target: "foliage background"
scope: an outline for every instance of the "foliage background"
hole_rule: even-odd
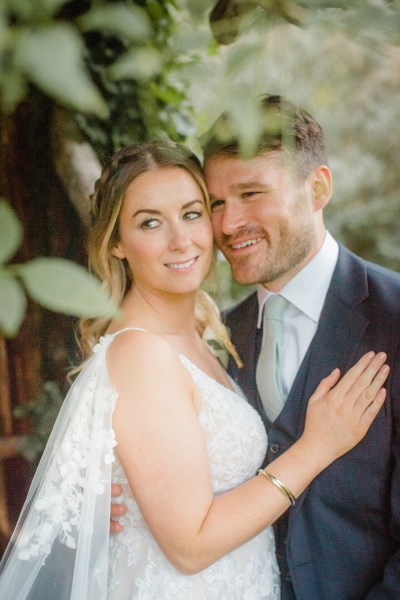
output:
[[[398,270],[400,257],[399,234],[395,225],[399,213],[396,124],[400,111],[399,93],[400,64],[400,4],[398,0],[356,0],[352,2],[320,0],[289,1],[285,0],[196,0],[142,0],[122,2],[115,0],[37,0],[27,3],[22,0],[1,0],[0,27],[4,34],[0,48],[0,98],[3,111],[10,113],[34,90],[40,90],[56,104],[69,108],[69,116],[101,162],[112,152],[129,143],[163,137],[182,142],[201,154],[198,139],[227,106],[244,148],[249,148],[260,129],[257,96],[264,92],[283,94],[317,115],[326,130],[335,185],[335,196],[327,212],[328,226],[336,236],[365,257]],[[223,289],[218,300],[225,306],[243,292],[232,285],[222,266]]]
[[[326,131],[331,165],[334,176],[334,196],[326,212],[328,228],[340,240],[363,257],[400,271],[399,138],[397,128],[400,117],[400,0],[125,0],[0,0],[0,193],[14,210],[24,229],[22,244],[13,256],[0,254],[0,327],[8,312],[4,281],[37,256],[61,257],[85,265],[85,235],[89,222],[89,196],[102,163],[110,153],[129,143],[163,137],[182,142],[201,156],[200,140],[225,108],[246,152],[251,150],[261,125],[257,99],[261,93],[281,93],[316,115]],[[26,455],[36,458],[50,425],[50,404],[57,404],[66,387],[65,376],[69,362],[76,360],[72,319],[43,309],[28,299],[26,318],[14,339],[0,339],[0,549],[19,510],[29,478],[26,463],[20,463],[11,449],[23,446]],[[219,261],[219,289],[215,297],[223,308],[249,292],[233,283],[226,262]],[[75,307],[82,298],[83,286],[72,285],[64,293]],[[46,309],[61,310],[51,298],[55,279],[49,279],[40,285],[50,297]],[[68,308],[68,314],[80,313]]]

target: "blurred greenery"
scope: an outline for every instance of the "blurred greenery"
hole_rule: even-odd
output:
[[[6,337],[16,336],[25,315],[26,305],[25,293],[44,307],[54,311],[71,315],[92,317],[100,315],[115,315],[118,308],[110,299],[101,285],[100,281],[90,274],[82,267],[70,261],[60,258],[36,258],[20,264],[6,264],[9,259],[13,257],[21,241],[22,235],[22,228],[14,211],[5,201],[0,199],[0,333]]]
[[[124,145],[160,138],[182,142],[201,156],[200,138],[204,137],[223,112],[229,115],[218,131],[222,138],[232,129],[239,138],[244,153],[251,153],[262,127],[258,100],[263,93],[281,94],[313,113],[325,128],[334,180],[334,196],[326,211],[328,227],[335,237],[362,256],[400,272],[400,171],[398,167],[400,107],[400,0],[136,0],[0,0],[0,110],[6,119],[24,100],[44,94],[55,106],[65,108],[101,161]],[[22,226],[6,201],[0,201],[0,333],[10,337],[16,335],[26,312],[26,293],[49,309],[76,315],[89,315],[94,306],[110,310],[109,300],[102,296],[97,283],[80,267],[62,259],[38,258],[16,265],[8,264],[22,243]],[[32,421],[32,434],[23,440],[21,450],[30,461],[38,459],[61,403],[61,394],[55,382],[46,382],[41,395],[31,403],[17,409],[18,416]],[[250,292],[232,280],[228,263],[218,255],[218,289],[213,293],[220,307],[226,308]]]
[[[221,136],[227,135],[227,128],[233,129],[242,140],[242,148],[246,153],[256,141],[249,132],[261,130],[258,108],[258,97],[264,93],[279,93],[305,108],[318,118],[326,133],[330,166],[334,177],[334,195],[325,212],[328,229],[351,249],[365,258],[400,272],[400,231],[397,225],[400,215],[400,173],[398,166],[399,143],[396,125],[400,118],[400,1],[323,2],[314,0],[299,2],[220,2],[221,11],[232,16],[234,7],[240,19],[227,18],[221,31],[228,32],[227,20],[231,22],[229,44],[220,47],[218,52],[203,62],[201,70],[189,75],[198,131],[206,133],[222,111],[228,109],[231,117],[222,129]],[[230,302],[225,293],[223,303]],[[234,295],[242,292],[233,287]]]
[[[229,111],[226,126],[238,134],[244,152],[251,152],[261,128],[259,95],[265,92],[283,94],[316,115],[326,130],[336,193],[327,212],[328,225],[333,234],[361,255],[398,270],[400,266],[399,200],[398,137],[395,125],[400,118],[400,0],[354,0],[350,3],[338,0],[196,0],[141,0],[135,1],[99,0],[0,0],[0,105],[3,112],[10,113],[36,87],[53,99],[55,103],[68,108],[83,134],[101,159],[128,143],[163,138],[179,141],[201,154],[198,138],[205,134],[223,111]],[[232,283],[227,266],[220,260],[220,302],[224,307],[241,296],[245,291]],[[8,295],[15,298],[19,293],[8,276]]]

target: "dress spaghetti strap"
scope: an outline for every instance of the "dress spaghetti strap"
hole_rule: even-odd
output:
[[[149,333],[149,330],[143,328],[137,327],[126,327],[113,333],[105,334],[106,336],[110,336],[114,337],[126,331],[139,331]]]

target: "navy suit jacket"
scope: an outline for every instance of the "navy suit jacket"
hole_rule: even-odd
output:
[[[400,286],[400,276],[379,266],[365,262],[340,245],[339,258],[324,305],[317,331],[300,368],[282,412],[273,424],[266,419],[256,387],[255,372],[262,332],[256,329],[258,310],[257,297],[254,293],[227,313],[225,318],[235,345],[245,365],[240,370],[230,361],[230,373],[246,393],[248,399],[264,419],[269,438],[267,464],[295,442],[303,431],[307,402],[322,378],[338,367],[344,372],[369,350],[387,352],[391,371],[387,386],[388,394],[385,404],[365,437],[357,447],[336,461],[315,479],[292,507],[275,526],[277,553],[282,575],[282,600],[400,600]]]

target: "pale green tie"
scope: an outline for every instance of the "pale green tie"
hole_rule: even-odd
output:
[[[278,295],[273,295],[266,300],[264,308],[263,325],[263,338],[261,351],[258,359],[256,371],[256,380],[258,389],[266,415],[272,423],[279,415],[284,405],[285,400],[281,383],[281,371],[280,367],[281,355],[281,346],[283,335],[282,319],[287,302],[284,298]]]

